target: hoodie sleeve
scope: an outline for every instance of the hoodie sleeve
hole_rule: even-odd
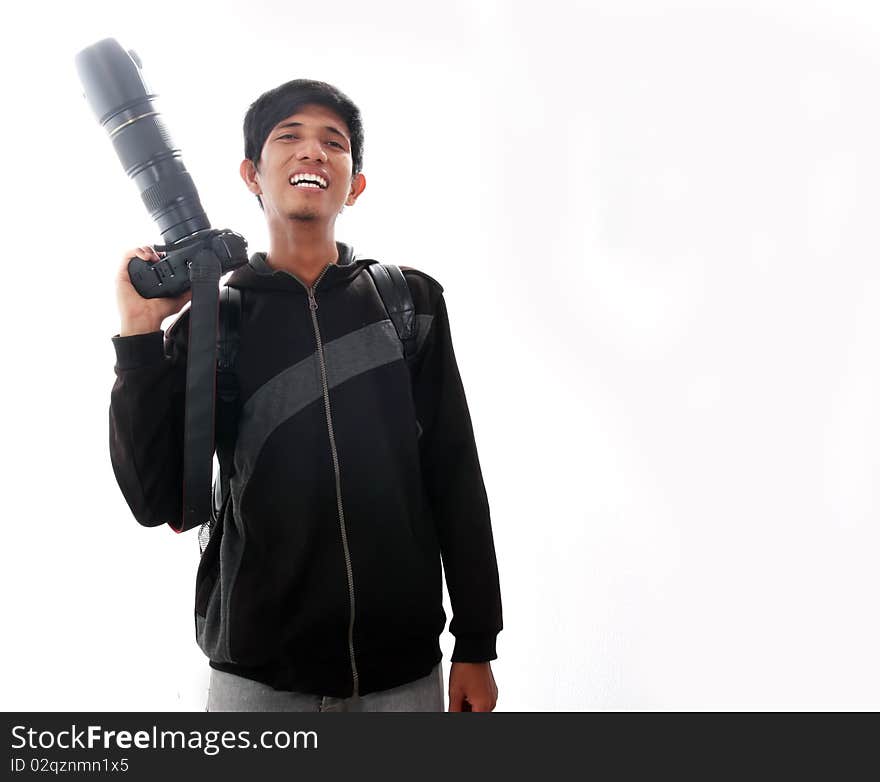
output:
[[[111,393],[109,416],[109,444],[111,461],[117,482],[135,518],[141,525],[150,527],[179,522],[182,514],[182,463],[188,309],[174,323],[164,336],[162,331],[123,337],[116,335],[112,339],[116,354],[115,381]]]
[[[451,662],[485,662],[496,658],[496,635],[502,628],[502,611],[498,572],[488,502],[481,471],[468,407],[453,348],[446,306],[441,290],[436,295],[433,317],[415,370],[413,383],[417,414],[423,431],[419,440],[423,479],[437,530],[453,615],[449,629],[456,638]]]

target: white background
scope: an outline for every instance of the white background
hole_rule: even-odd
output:
[[[108,412],[118,320],[112,279],[124,249],[162,240],[84,99],[73,65],[75,52],[109,35],[136,52],[213,225],[245,234],[251,251],[268,249],[264,216],[238,175],[245,109],[264,91],[297,76],[330,81],[360,105],[366,127],[364,195],[338,219],[336,236],[361,255],[420,268],[443,283],[490,502],[504,609],[495,673],[501,711],[728,709],[875,709],[880,707],[880,631],[877,624],[880,407],[880,270],[878,266],[880,11],[869,2],[444,2],[436,5],[342,0],[322,3],[206,2],[27,4],[3,12],[2,218],[4,239],[2,653],[0,689],[3,710],[203,710],[210,669],[194,639],[193,608],[197,537],[136,524],[115,482],[108,456]],[[446,676],[453,638],[443,633]]]

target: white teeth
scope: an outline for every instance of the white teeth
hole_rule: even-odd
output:
[[[322,177],[318,175],[307,173],[300,173],[293,175],[289,180],[290,185],[298,186],[304,182],[315,183],[315,185],[323,189],[327,188],[327,181]]]

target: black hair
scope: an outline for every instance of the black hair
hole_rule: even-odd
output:
[[[308,104],[317,104],[335,111],[346,123],[350,136],[352,156],[352,177],[361,172],[363,161],[364,130],[360,110],[351,99],[337,88],[325,82],[308,79],[294,79],[266,92],[251,104],[245,116],[243,130],[246,157],[257,167],[265,141],[273,127]],[[262,202],[258,194],[257,199],[262,210]]]

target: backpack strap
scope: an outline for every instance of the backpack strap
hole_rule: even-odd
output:
[[[218,383],[217,389],[218,397],[224,401],[232,401],[238,397],[238,385],[235,381],[234,368],[240,343],[241,317],[242,306],[240,289],[225,286],[220,294],[220,308],[217,357]]]
[[[378,292],[403,344],[405,358],[409,364],[416,353],[416,328],[415,309],[408,284],[403,273],[397,265],[380,263],[375,261],[367,266]]]
[[[242,298],[240,290],[226,285],[220,293],[217,357],[215,447],[220,469],[213,488],[211,518],[203,524],[199,532],[200,546],[203,553],[214,525],[219,519],[223,504],[229,494],[229,481],[234,471],[233,458],[240,409],[239,388],[235,366],[239,348],[242,316]]]

